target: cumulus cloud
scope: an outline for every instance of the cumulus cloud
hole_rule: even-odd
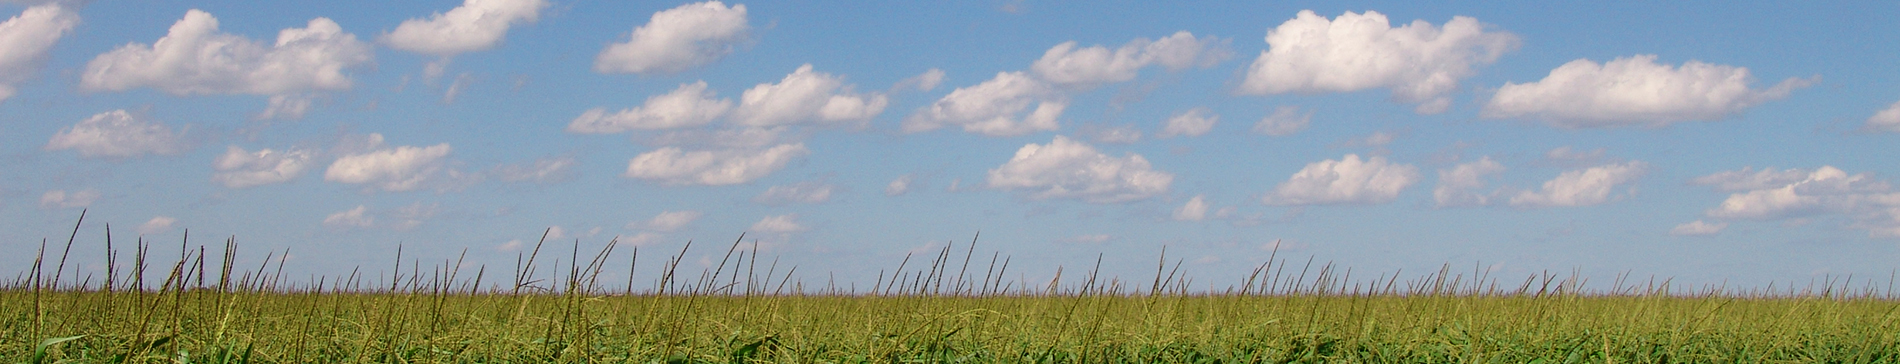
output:
[[[746,8],[742,3],[728,7],[718,0],[684,5],[655,13],[648,23],[635,29],[627,42],[610,44],[599,53],[595,60],[594,71],[602,73],[666,73],[679,72],[713,62],[732,52],[735,45],[746,39],[748,29]]]
[[[374,216],[369,215],[367,207],[362,204],[352,209],[338,212],[329,215],[323,220],[322,225],[333,229],[364,228],[371,227],[374,223]]]
[[[1363,160],[1355,154],[1349,154],[1339,160],[1325,160],[1308,164],[1263,198],[1264,203],[1276,205],[1370,204],[1381,204],[1394,201],[1399,193],[1420,179],[1416,166],[1394,163],[1376,155]]]
[[[445,161],[452,149],[449,144],[443,143],[428,147],[400,146],[341,156],[331,164],[325,173],[325,180],[349,184],[364,184],[386,191],[408,191],[420,188],[443,172]]]
[[[137,230],[140,234],[149,235],[171,231],[178,219],[166,216],[156,216],[139,226]]]
[[[891,181],[886,187],[884,191],[887,196],[897,196],[905,194],[909,192],[913,183],[914,175],[906,174]]]
[[[1728,223],[1721,222],[1711,223],[1700,220],[1696,220],[1688,223],[1684,223],[1676,226],[1669,231],[1669,234],[1675,236],[1711,236],[1719,233],[1727,227]]]
[[[1263,118],[1253,126],[1252,131],[1256,133],[1272,136],[1288,136],[1303,130],[1309,126],[1312,114],[1311,110],[1301,114],[1299,106],[1280,106],[1275,109],[1274,113]]]
[[[676,147],[667,147],[638,155],[631,160],[624,177],[651,180],[670,185],[728,185],[744,183],[763,177],[782,168],[791,160],[810,153],[802,143],[777,145],[763,150],[736,149],[720,150],[685,151]]]
[[[21,13],[0,24],[0,102],[8,99],[17,93],[15,85],[28,79],[35,74],[50,48],[80,22],[80,16],[56,3],[31,6]]]
[[[573,179],[576,174],[573,168],[577,163],[574,157],[553,157],[551,158],[541,158],[527,164],[507,164],[496,167],[493,173],[498,179],[509,182],[555,183],[567,181]]]
[[[1735,192],[1779,188],[1814,178],[1816,171],[1790,168],[1785,170],[1777,170],[1771,167],[1757,171],[1750,167],[1745,167],[1739,170],[1725,171],[1691,179],[1690,184],[1713,186],[1717,191],[1726,192]],[[1827,173],[1822,175],[1833,175],[1833,173]]]
[[[775,84],[759,84],[743,93],[739,107],[733,112],[732,121],[741,125],[763,127],[808,122],[827,124],[841,122],[863,122],[881,113],[888,103],[888,97],[880,94],[864,95],[851,93],[853,86],[845,84],[842,77],[814,71],[810,64],[804,64]]]
[[[510,27],[519,24],[528,24],[536,21],[540,10],[548,5],[544,0],[465,0],[463,4],[444,13],[435,13],[428,19],[413,18],[403,21],[395,30],[383,35],[380,40],[392,48],[407,51],[447,57],[463,53],[490,49],[499,44]]]
[[[1795,89],[1808,86],[1816,82],[1811,79],[1790,78],[1768,89],[1751,89],[1754,79],[1747,68],[1689,61],[1679,67],[1655,63],[1656,55],[1639,55],[1614,59],[1602,64],[1585,59],[1571,61],[1553,70],[1543,80],[1523,84],[1507,83],[1498,89],[1480,115],[1487,118],[1532,118],[1560,128],[1596,128],[1630,126],[1659,127],[1678,122],[1719,120],[1761,103],[1785,97]]]
[[[1057,135],[1050,143],[1042,145],[1030,143],[1019,149],[1011,160],[988,172],[988,186],[992,188],[1030,191],[1030,197],[1035,199],[1072,198],[1092,203],[1117,203],[1144,199],[1166,192],[1174,177],[1168,173],[1154,170],[1146,158],[1130,153],[1120,159],[1100,152],[1088,145]]]
[[[1417,112],[1429,114],[1445,111],[1451,101],[1446,95],[1458,89],[1460,81],[1475,74],[1475,67],[1491,63],[1519,44],[1518,37],[1507,32],[1489,31],[1474,18],[1457,16],[1440,27],[1421,20],[1393,28],[1384,14],[1370,11],[1361,14],[1349,12],[1330,20],[1309,10],[1304,10],[1269,32],[1265,39],[1269,46],[1250,67],[1237,91],[1248,94],[1347,92],[1378,88],[1391,88],[1394,100],[1406,103],[1419,103]]]
[[[1775,171],[1771,168],[1753,173],[1748,169],[1720,173],[1696,179],[1717,188],[1735,191],[1719,205],[1704,212],[1708,217],[1726,219],[1771,220],[1832,216],[1844,216],[1854,221],[1848,227],[1867,230],[1872,237],[1900,237],[1900,192],[1894,192],[1890,183],[1872,178],[1867,174],[1849,174],[1830,165],[1810,170],[1797,170]],[[1804,172],[1806,177],[1790,182],[1786,175]],[[1757,177],[1767,174],[1773,178]],[[1708,183],[1719,180],[1725,183]]]
[[[928,131],[947,126],[961,126],[965,131],[990,136],[1018,136],[1040,131],[1052,131],[1058,128],[1057,120],[1069,103],[1048,84],[1019,72],[998,73],[993,79],[971,87],[959,88],[928,106],[920,109],[903,122],[903,132],[910,133]]]
[[[1177,221],[1197,221],[1204,220],[1207,216],[1209,205],[1205,200],[1203,195],[1196,195],[1173,212],[1172,218]]]
[[[191,149],[181,136],[182,132],[175,132],[160,122],[122,110],[115,110],[94,115],[56,133],[44,148],[48,150],[74,150],[84,157],[128,158],[150,154],[173,155]]]
[[[893,91],[905,90],[928,91],[935,89],[944,80],[945,72],[937,68],[931,68],[923,73],[902,80],[895,84],[891,89]]]
[[[615,133],[633,130],[651,130],[685,128],[708,124],[727,113],[732,107],[731,100],[717,99],[704,80],[689,84],[683,84],[673,91],[666,94],[649,97],[642,106],[609,113],[603,108],[590,109],[572,121],[567,128],[568,132],[590,134]]]
[[[1178,136],[1186,136],[1191,137],[1198,136],[1208,133],[1221,117],[1205,107],[1197,107],[1175,114],[1165,121],[1165,126],[1159,136],[1164,138]]]
[[[764,233],[787,233],[804,231],[808,229],[796,221],[796,214],[788,214],[786,215],[769,216],[764,218],[750,227],[749,231]]]
[[[1500,174],[1507,169],[1487,156],[1478,161],[1459,164],[1451,168],[1438,170],[1439,182],[1433,192],[1434,200],[1439,207],[1485,206],[1491,203],[1491,199],[1497,192],[1485,193],[1478,192],[1486,186],[1485,177]]]
[[[703,214],[698,211],[686,210],[688,211],[665,211],[645,221],[638,221],[628,224],[628,228],[653,230],[657,231],[668,232],[677,230],[699,219]]]
[[[98,200],[101,196],[99,191],[92,189],[85,189],[71,192],[64,190],[51,190],[44,193],[40,198],[39,203],[42,208],[72,208],[87,207]]]
[[[752,199],[753,202],[766,205],[783,205],[799,203],[808,204],[822,203],[831,200],[835,186],[829,184],[814,182],[802,182],[791,185],[772,186]]]
[[[1634,181],[1643,175],[1647,167],[1645,163],[1638,161],[1611,164],[1564,172],[1543,184],[1540,190],[1532,191],[1521,191],[1508,201],[1512,206],[1527,207],[1568,207],[1596,205],[1609,201],[1614,188]]]
[[[1073,41],[1062,43],[1046,51],[1044,55],[1032,64],[1031,69],[1040,79],[1066,86],[1085,86],[1132,80],[1141,68],[1151,65],[1160,65],[1172,70],[1177,70],[1192,67],[1209,67],[1230,57],[1231,53],[1214,37],[1197,38],[1188,31],[1180,31],[1158,40],[1138,38],[1114,50],[1101,46],[1080,47]]]
[[[1895,132],[1900,132],[1900,101],[1890,105],[1885,109],[1878,112],[1873,116],[1866,120],[1865,128],[1872,131]]]
[[[318,90],[338,90],[351,88],[352,81],[343,70],[371,61],[373,53],[370,45],[359,41],[328,18],[314,18],[303,28],[292,28],[281,30],[275,43],[269,44],[218,31],[218,21],[211,14],[193,9],[173,25],[166,36],[151,44],[129,44],[99,56],[90,61],[81,77],[80,87],[85,90],[121,91],[139,87],[149,87],[175,95],[208,94],[252,94],[273,95]]]
[[[215,159],[213,163],[214,172],[212,180],[230,188],[243,188],[287,182],[299,177],[308,167],[312,160],[313,154],[307,151],[296,149],[281,151],[270,149],[262,149],[252,152],[233,145],[227,147],[226,153]]]

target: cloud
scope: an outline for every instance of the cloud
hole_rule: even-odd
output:
[[[1692,222],[1681,224],[1676,226],[1669,231],[1669,235],[1676,236],[1709,236],[1716,235],[1727,227],[1728,223],[1719,222],[1717,223],[1709,223],[1701,220],[1697,220]]]
[[[398,221],[391,228],[401,231],[413,229],[421,225],[437,215],[440,211],[440,204],[424,204],[417,202],[410,205],[396,209],[389,215]]]
[[[588,134],[615,133],[631,130],[651,130],[685,128],[708,124],[727,113],[732,107],[731,100],[717,99],[704,80],[689,84],[682,84],[672,92],[647,98],[643,106],[621,110],[610,114],[603,108],[590,109],[572,121],[567,128],[567,132]]]
[[[1868,130],[1888,132],[1900,132],[1900,101],[1890,105],[1885,109],[1878,112],[1873,116],[1866,120],[1865,128]]]
[[[102,195],[96,190],[90,189],[69,192],[64,190],[51,190],[44,193],[40,199],[40,206],[47,209],[58,208],[72,208],[87,207],[98,200]]]
[[[803,134],[788,127],[781,126],[768,128],[748,127],[724,128],[713,130],[675,130],[646,139],[645,144],[657,146],[671,146],[675,147],[694,146],[747,149],[760,148],[781,144],[792,143],[802,139]]]
[[[374,225],[374,216],[368,215],[366,206],[360,205],[352,209],[338,212],[329,215],[323,220],[322,225],[333,229],[366,228]]]
[[[448,143],[425,147],[405,146],[380,149],[362,153],[345,155],[336,159],[325,173],[325,180],[349,184],[366,184],[385,191],[408,191],[417,189],[438,176],[444,168],[444,163],[452,148]]]
[[[1043,80],[1066,86],[1090,86],[1106,83],[1127,81],[1133,79],[1141,68],[1157,64],[1172,70],[1177,70],[1192,67],[1209,67],[1232,56],[1214,37],[1197,38],[1187,31],[1180,31],[1156,41],[1138,37],[1114,51],[1100,45],[1078,48],[1075,41],[1062,43],[1046,51],[1044,55],[1032,64],[1031,71]]]
[[[667,147],[638,155],[631,160],[624,176],[630,178],[653,180],[669,185],[728,185],[744,183],[763,177],[782,168],[791,160],[810,153],[802,143],[777,145],[765,150],[736,149],[687,152],[675,147]]]
[[[383,35],[380,40],[392,48],[407,51],[448,57],[463,53],[490,49],[499,44],[510,27],[519,24],[528,24],[536,21],[540,10],[548,5],[544,0],[465,0],[463,4],[444,13],[435,13],[427,20],[413,18],[403,21],[395,30]]]
[[[768,216],[751,226],[748,230],[761,233],[787,233],[804,231],[808,229],[794,220],[798,217],[794,214],[788,214],[786,215]]]
[[[336,23],[326,18],[315,18],[304,28],[290,28],[280,31],[275,44],[266,44],[236,35],[218,32],[218,21],[210,14],[194,9],[173,25],[166,36],[151,44],[129,44],[99,56],[90,61],[81,77],[80,88],[93,91],[122,91],[140,87],[149,87],[175,95],[210,94],[250,94],[273,95],[319,90],[339,90],[351,88],[352,80],[342,70],[369,62],[373,55],[371,46],[342,31]]]
[[[1130,144],[1138,142],[1142,139],[1144,133],[1130,125],[1111,126],[1107,127],[1092,125],[1085,125],[1080,132],[1096,142],[1112,144]]]
[[[914,175],[906,174],[891,181],[886,187],[884,191],[887,196],[897,196],[905,194],[909,192],[911,188],[914,179]]]
[[[230,188],[243,188],[287,182],[299,177],[308,167],[312,160],[312,154],[304,150],[294,149],[282,151],[263,149],[253,152],[247,151],[237,146],[227,146],[227,151],[213,161],[214,174],[212,180]]]
[[[1031,190],[1030,197],[1035,199],[1072,198],[1092,203],[1117,203],[1144,199],[1166,192],[1174,177],[1169,173],[1153,170],[1149,162],[1139,155],[1128,153],[1124,158],[1116,158],[1099,152],[1091,146],[1058,135],[1046,145],[1028,144],[1019,149],[1011,160],[988,172],[988,187],[1009,190]]]
[[[1900,237],[1900,193],[1894,192],[1890,183],[1874,179],[1865,173],[1851,175],[1833,166],[1823,166],[1812,170],[1792,169],[1778,172],[1770,168],[1752,174],[1748,168],[1696,178],[1705,182],[1715,181],[1739,183],[1705,183],[1720,189],[1736,190],[1719,205],[1704,212],[1710,218],[1762,220],[1796,219],[1820,216],[1844,216],[1854,221],[1848,227],[1867,230],[1872,237]],[[1804,178],[1790,182],[1787,175],[1805,172]]]
[[[1204,220],[1207,216],[1209,205],[1204,199],[1204,195],[1196,195],[1187,202],[1173,212],[1172,218],[1177,221],[1197,221]]]
[[[937,68],[931,68],[923,73],[900,81],[892,86],[892,91],[904,90],[927,91],[932,90],[941,84],[945,76],[945,72]]]
[[[1605,148],[1599,148],[1587,151],[1580,151],[1568,146],[1563,146],[1554,148],[1544,154],[1544,162],[1554,165],[1574,167],[1579,166],[1595,164],[1605,159]]]
[[[1396,140],[1398,135],[1392,132],[1383,131],[1379,131],[1362,137],[1352,138],[1340,143],[1340,146],[1347,147],[1369,147],[1378,148],[1387,145]]]
[[[156,216],[141,225],[137,230],[141,235],[151,235],[171,231],[178,219],[166,216]]]
[[[147,154],[174,155],[191,149],[183,139],[180,132],[174,132],[162,123],[121,110],[115,110],[94,115],[56,133],[43,149],[50,150],[75,150],[84,158],[125,158],[142,156]]]
[[[791,185],[772,186],[752,199],[753,202],[765,205],[783,205],[799,203],[806,204],[815,204],[829,201],[833,194],[834,186],[829,184],[814,182],[803,182]]]
[[[541,158],[527,164],[509,164],[496,167],[493,172],[495,176],[501,180],[511,182],[556,183],[571,180],[575,177],[576,173],[573,168],[577,162],[574,157],[555,157],[551,158]]]
[[[21,13],[0,24],[0,102],[8,99],[17,93],[15,85],[33,77],[52,46],[79,23],[81,17],[57,3],[32,6]]]
[[[652,230],[666,232],[675,231],[695,221],[701,217],[703,213],[696,211],[686,210],[688,211],[665,211],[646,221],[638,221],[628,224],[628,228]]]
[[[732,52],[734,45],[746,39],[748,29],[746,8],[742,3],[728,7],[718,0],[684,5],[653,14],[649,22],[635,29],[627,42],[610,44],[599,53],[595,60],[594,71],[602,73],[668,73],[679,72],[713,62]]]
[[[1430,114],[1444,111],[1450,101],[1446,95],[1458,89],[1460,81],[1475,74],[1475,67],[1491,63],[1520,44],[1518,37],[1507,32],[1485,30],[1486,26],[1469,17],[1457,16],[1439,27],[1420,20],[1393,29],[1384,14],[1371,11],[1360,14],[1348,12],[1330,21],[1308,9],[1269,32],[1265,39],[1269,46],[1250,67],[1238,89],[1242,94],[1259,94],[1349,92],[1377,88],[1391,88],[1394,100],[1406,103],[1420,103],[1418,113]]]
[[[309,95],[274,95],[269,98],[268,106],[262,111],[254,116],[254,120],[269,120],[273,119],[284,120],[292,120],[301,119],[309,110],[313,102],[313,97]]]
[[[965,131],[995,137],[1018,136],[1039,131],[1052,131],[1058,129],[1057,120],[1067,106],[1068,101],[1047,84],[1020,72],[1002,72],[992,79],[971,87],[959,88],[928,106],[918,110],[903,122],[903,131],[907,133],[925,132],[946,126],[961,126]]]
[[[1480,114],[1486,118],[1536,118],[1559,128],[1598,128],[1632,126],[1659,127],[1678,122],[1719,120],[1758,104],[1785,97],[1795,89],[1813,85],[1814,79],[1790,78],[1769,89],[1750,89],[1754,79],[1747,68],[1688,61],[1679,67],[1655,63],[1656,55],[1639,55],[1614,59],[1602,65],[1584,58],[1572,61],[1553,70],[1542,80],[1525,84],[1507,83],[1498,89]]]
[[[1272,136],[1285,136],[1294,134],[1307,128],[1310,124],[1312,112],[1300,113],[1300,108],[1296,106],[1280,106],[1275,109],[1274,113],[1263,118],[1253,126],[1252,131],[1256,133]]]
[[[1438,170],[1439,182],[1433,192],[1434,200],[1438,207],[1459,207],[1488,205],[1497,192],[1485,193],[1476,192],[1486,186],[1485,177],[1502,173],[1507,169],[1487,156],[1478,161],[1460,164],[1448,169]]]
[[[1263,203],[1277,205],[1368,204],[1381,204],[1393,201],[1399,193],[1419,180],[1417,168],[1410,165],[1392,163],[1382,157],[1374,156],[1362,161],[1356,154],[1349,154],[1339,160],[1325,160],[1308,164],[1263,198]]]
[[[1512,206],[1527,207],[1568,207],[1596,205],[1609,201],[1611,193],[1614,187],[1632,182],[1643,175],[1647,167],[1645,163],[1638,161],[1603,165],[1584,169],[1567,171],[1552,179],[1545,182],[1539,191],[1522,191],[1508,200]]]
[[[1689,184],[1713,186],[1717,191],[1726,192],[1733,192],[1779,188],[1815,178],[1814,170],[1793,169],[1777,170],[1771,167],[1756,171],[1749,166],[1742,169],[1731,171],[1725,171],[1692,179]],[[1833,175],[1829,173],[1823,175]]]
[[[888,103],[888,97],[880,94],[864,95],[851,93],[853,86],[844,84],[842,77],[814,71],[810,64],[804,64],[775,84],[759,84],[743,93],[740,105],[734,110],[731,120],[736,124],[761,127],[783,125],[805,122],[832,123],[865,121],[881,113]]]
[[[1191,137],[1203,135],[1209,132],[1221,117],[1205,107],[1197,107],[1175,114],[1165,121],[1165,126],[1159,136],[1165,138],[1177,136],[1186,136]]]

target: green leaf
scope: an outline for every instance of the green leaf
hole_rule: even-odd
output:
[[[68,337],[52,338],[41,341],[35,348],[31,363],[36,364],[42,364],[46,355],[46,349],[52,346],[69,341],[80,339],[87,335],[77,335]]]

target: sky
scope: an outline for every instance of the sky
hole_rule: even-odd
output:
[[[84,210],[72,255],[74,272],[103,272],[107,225],[115,242],[152,241],[157,261],[175,259],[179,244],[216,246],[233,237],[245,265],[288,251],[286,271],[297,277],[385,271],[397,258],[428,267],[464,255],[463,266],[504,271],[545,234],[552,250],[596,250],[618,239],[606,281],[625,281],[632,246],[643,251],[630,279],[650,283],[663,258],[693,241],[682,266],[704,270],[744,233],[744,246],[797,271],[795,281],[871,284],[912,254],[931,257],[947,245],[1011,258],[1009,278],[1039,282],[1100,263],[1103,274],[1145,282],[1164,255],[1208,288],[1236,284],[1269,257],[1347,266],[1365,277],[1451,271],[1517,278],[1544,272],[1576,273],[1602,288],[1619,275],[1753,289],[1854,276],[1861,282],[1886,281],[1900,264],[1900,68],[1899,5],[1889,2],[1633,2],[1566,4],[1367,2],[640,2],[535,0],[258,2],[252,1],[8,2],[0,6],[0,200],[0,265],[26,272],[43,241],[59,249]]]

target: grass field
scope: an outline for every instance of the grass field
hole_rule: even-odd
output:
[[[1607,290],[1584,290],[1581,280],[1545,274],[1512,281],[1442,271],[1404,280],[1393,277],[1357,280],[1329,265],[1269,260],[1244,282],[1222,291],[1190,290],[1176,263],[1160,259],[1153,279],[1128,281],[1082,273],[1044,283],[1005,281],[1008,264],[946,247],[933,256],[905,260],[873,286],[847,290],[797,284],[795,268],[763,267],[735,242],[717,267],[685,275],[678,266],[686,251],[664,258],[663,274],[646,290],[597,280],[614,245],[589,256],[573,251],[558,275],[536,278],[537,263],[550,255],[539,246],[521,258],[513,276],[495,279],[495,271],[459,272],[451,261],[429,270],[415,262],[394,276],[367,278],[355,273],[295,283],[280,278],[282,260],[245,270],[231,265],[235,245],[227,240],[222,260],[215,249],[185,248],[180,261],[149,265],[150,245],[135,243],[128,262],[108,261],[105,277],[68,277],[64,253],[42,248],[41,262],[0,288],[0,362],[265,363],[320,362],[428,363],[443,362],[708,362],[889,363],[926,362],[1148,362],[1561,363],[1757,362],[1900,363],[1900,302],[1870,287],[1848,291],[1846,283],[1782,290],[1671,289],[1667,283],[1615,284]]]

